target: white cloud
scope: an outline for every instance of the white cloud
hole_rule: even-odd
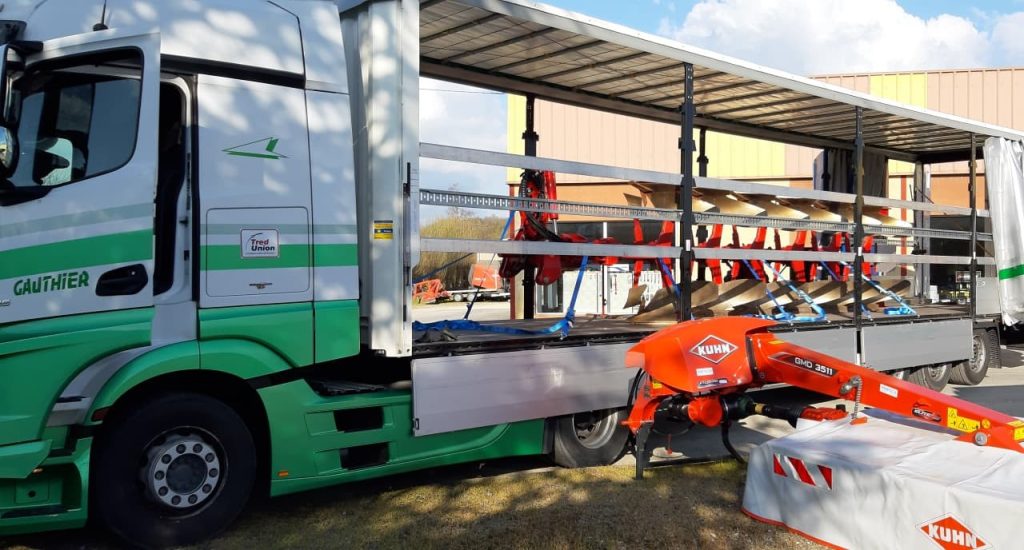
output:
[[[693,7],[680,25],[663,19],[659,33],[677,40],[765,65],[801,74],[972,67],[984,66],[989,58],[989,37],[966,18],[945,14],[926,20],[907,12],[896,0],[791,0],[784,2],[765,2],[761,0],[702,0]]]
[[[1017,12],[998,17],[993,27],[992,34],[993,47],[1001,54],[1000,64],[1009,65],[1017,65],[1024,64],[1024,37],[1022,33],[1024,29],[1024,12]]]
[[[420,140],[424,142],[503,152],[506,150],[507,103],[506,95],[487,90],[431,79],[422,79],[420,89]],[[425,188],[446,189],[502,195],[507,193],[504,168],[427,159],[422,159],[420,166],[420,185]],[[484,211],[475,211],[479,215],[486,215],[491,213]]]

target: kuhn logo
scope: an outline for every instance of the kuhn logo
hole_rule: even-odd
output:
[[[989,544],[951,515],[947,515],[919,525],[919,529],[937,545],[945,550],[955,550],[970,549],[977,550],[989,548]]]
[[[691,347],[690,353],[707,360],[713,363],[718,364],[737,349],[736,346],[713,335],[710,335],[704,339],[692,348]]]

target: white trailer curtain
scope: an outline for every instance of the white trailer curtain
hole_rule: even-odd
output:
[[[999,280],[1000,307],[1004,324],[1011,325],[1024,321],[1024,146],[1022,142],[993,137],[986,140],[984,147],[985,172],[993,229],[993,236],[995,247],[995,257]]]

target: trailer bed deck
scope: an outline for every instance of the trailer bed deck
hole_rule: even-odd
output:
[[[582,315],[577,318],[567,336],[563,339],[560,332],[541,334],[513,334],[474,330],[446,330],[455,340],[446,339],[436,330],[430,339],[424,337],[425,331],[415,331],[414,336],[414,356],[418,357],[514,350],[558,346],[573,346],[636,341],[674,323],[669,321],[643,324],[631,322],[629,315],[600,317]],[[916,316],[890,316],[874,313],[871,318],[862,317],[863,326],[873,326],[887,324],[898,324],[969,317],[969,309],[967,305],[949,304],[930,304],[915,307]],[[853,312],[828,313],[824,322],[780,323],[778,331],[804,330],[853,327]],[[504,327],[539,332],[547,329],[559,321],[561,317],[544,317],[528,320],[480,321],[481,326]]]

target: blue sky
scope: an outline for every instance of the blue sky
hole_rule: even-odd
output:
[[[1024,0],[707,0],[547,0],[548,4],[763,65],[806,76],[860,72],[1024,66]],[[501,151],[505,149],[506,96],[441,82],[426,82],[421,93],[421,135],[422,141]],[[421,171],[423,187],[448,188],[499,194],[506,192],[503,169],[425,160]]]
[[[683,17],[697,4],[698,0],[666,0],[656,3],[651,0],[638,0],[637,5],[646,2],[650,5],[650,10],[632,9],[623,9],[623,2],[619,0],[551,0],[545,3],[650,32],[656,32],[662,18]],[[987,14],[1005,13],[1024,10],[1024,0],[991,0],[973,1],[951,0],[902,0],[898,3],[912,14],[925,18],[932,18],[942,14],[955,15],[970,19],[981,25],[986,25]],[[843,0],[855,4],[858,0]],[[765,0],[783,4],[777,0]]]

